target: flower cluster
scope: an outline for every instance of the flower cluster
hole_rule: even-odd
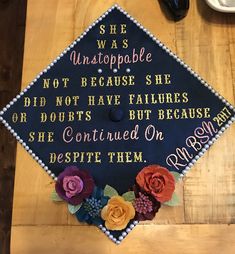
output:
[[[104,224],[107,229],[112,230],[122,230],[126,228],[131,219],[135,219],[140,221],[153,219],[161,206],[161,204],[171,200],[175,187],[175,176],[165,168],[158,165],[150,165],[141,170],[136,177],[136,184],[132,187],[132,191],[129,191],[120,196],[115,189],[108,185],[103,189],[97,187],[89,171],[79,169],[74,166],[67,167],[58,177],[55,187],[56,195],[59,195],[56,199],[58,202],[58,199],[66,201],[68,204],[69,211],[75,215],[79,221],[88,223],[89,224],[99,225]]]
[[[136,178],[136,186],[134,186],[134,190],[136,195],[136,198],[134,202],[134,206],[136,211],[136,219],[140,221],[145,220],[152,220],[155,216],[161,206],[161,204],[170,200],[171,200],[173,194],[175,189],[175,179],[173,175],[165,168],[158,165],[150,165],[143,168],[138,174]]]

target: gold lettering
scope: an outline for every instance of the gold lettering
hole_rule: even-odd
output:
[[[102,36],[105,32],[105,25],[100,25],[100,34],[102,34]]]
[[[165,82],[165,84],[171,84],[171,83],[170,76],[171,78],[170,74],[164,74]]]
[[[62,78],[63,83],[63,87],[66,88],[67,88],[68,82],[69,82],[69,78]]]
[[[117,45],[117,41],[116,40],[112,40],[111,49],[117,49],[118,48]]]
[[[97,43],[98,49],[104,49],[106,44],[106,40],[97,40]]]
[[[124,49],[128,48],[128,39],[124,39],[123,42],[123,48],[126,48]]]
[[[29,137],[28,141],[31,142],[35,141],[34,140],[35,132],[29,132]]]
[[[117,32],[116,28],[117,26],[113,24],[111,24],[110,27],[110,34],[116,34]]]
[[[122,34],[126,34],[127,33],[126,28],[126,24],[121,24],[121,29],[120,33]]]
[[[25,112],[21,112],[21,114],[20,112],[18,116],[18,113],[13,113],[12,116],[12,122],[14,123],[18,122],[18,121],[22,123],[25,122],[26,124],[27,120],[27,114]]]
[[[43,88],[49,88],[50,78],[46,79],[43,79]]]

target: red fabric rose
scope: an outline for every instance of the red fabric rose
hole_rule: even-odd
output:
[[[175,180],[173,175],[165,168],[161,166],[157,165],[150,165],[148,166],[143,168],[138,174],[136,178],[136,181],[140,188],[144,190],[146,192],[151,195],[158,201],[162,203],[163,203],[170,200],[175,189]]]

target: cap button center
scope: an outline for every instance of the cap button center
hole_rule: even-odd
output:
[[[118,122],[122,120],[124,117],[124,113],[122,109],[118,108],[111,108],[109,112],[109,116],[110,120],[114,122]]]

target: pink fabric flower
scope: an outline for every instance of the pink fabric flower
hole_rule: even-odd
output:
[[[82,179],[78,176],[65,176],[63,179],[63,187],[65,191],[66,196],[69,198],[70,198],[81,192],[83,188],[83,183]]]
[[[77,205],[83,202],[83,200],[89,197],[93,191],[95,185],[92,177],[88,171],[86,170],[81,170],[74,166],[70,166],[70,167],[65,168],[65,170],[59,174],[55,187],[55,189],[57,193],[62,199],[66,201],[70,204],[73,205]]]

